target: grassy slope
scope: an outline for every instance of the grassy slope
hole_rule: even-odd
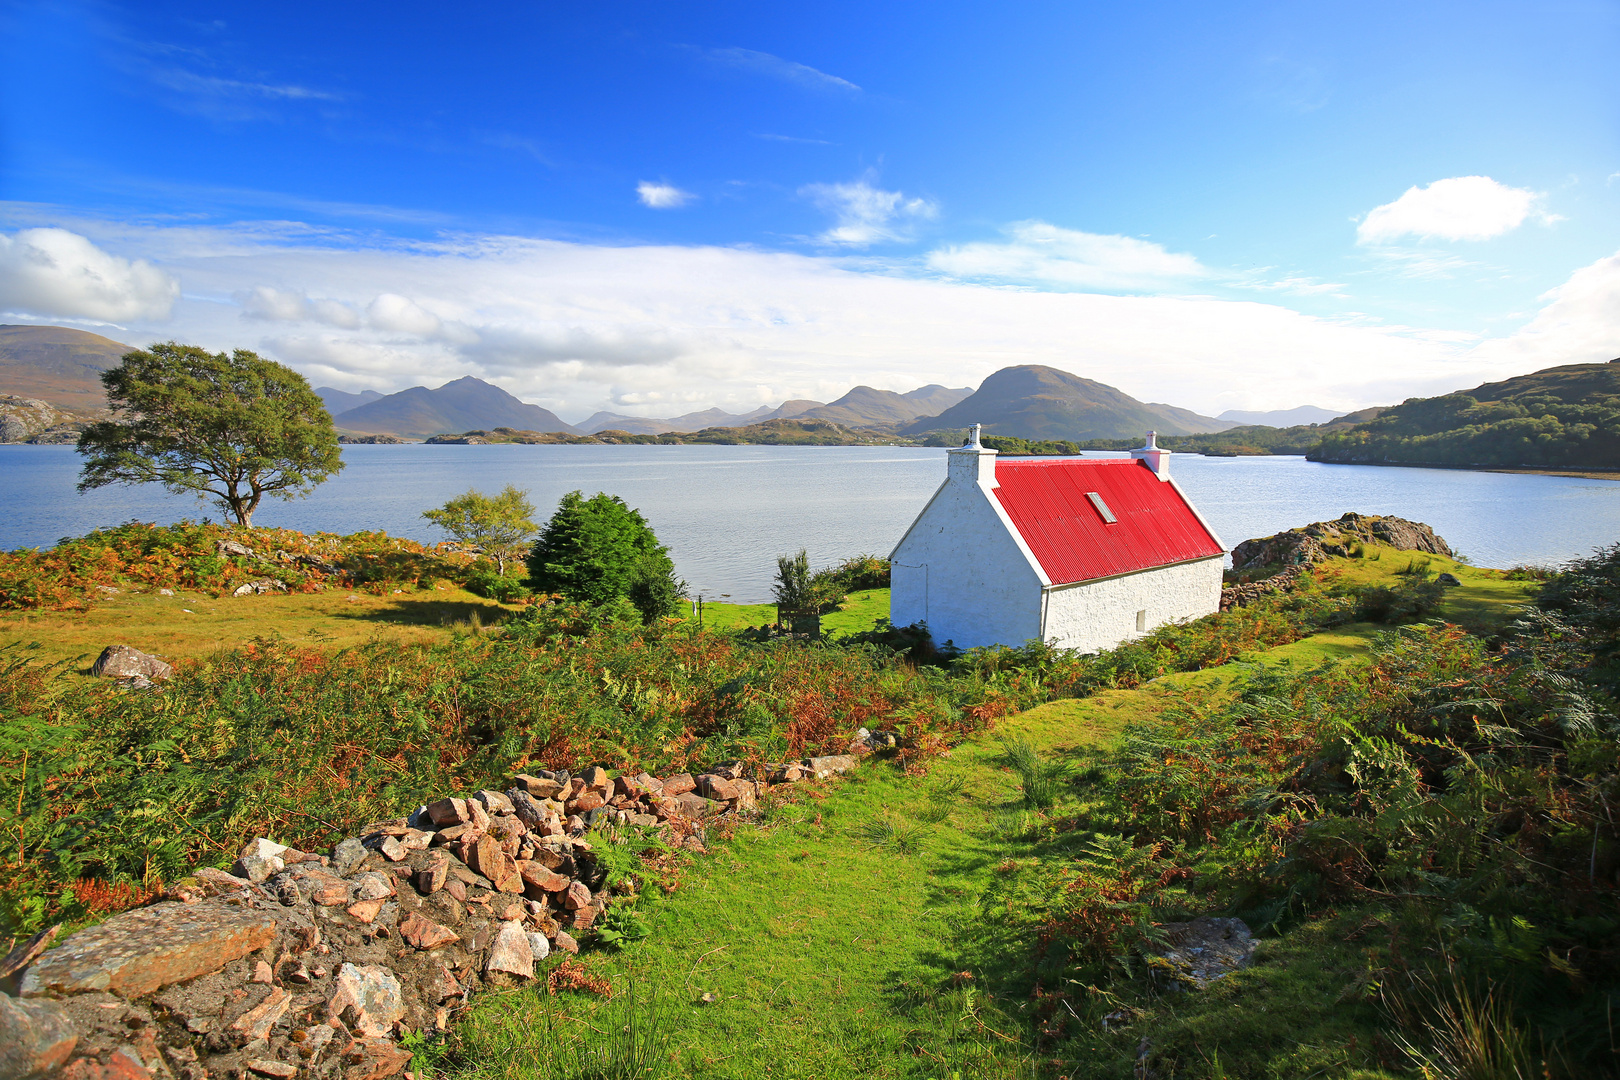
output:
[[[472,624],[495,625],[513,609],[441,582],[435,590],[406,589],[380,596],[337,589],[319,593],[216,598],[208,594],[183,591],[172,597],[159,596],[155,590],[132,588],[98,603],[89,611],[0,611],[0,646],[34,646],[38,658],[66,662],[83,674],[105,646],[122,642],[166,659],[201,657],[263,637],[278,636],[295,644],[339,648],[359,644],[385,631],[407,641],[424,641],[447,635],[452,629]],[[853,592],[839,609],[822,619],[828,633],[847,633],[868,629],[888,614],[888,589]],[[730,629],[775,622],[775,605],[704,604],[704,621],[707,626]]]
[[[630,1013],[661,1017],[671,1075],[695,1077],[1129,1077],[1144,1031],[1159,1045],[1184,1046],[1206,1076],[1381,1076],[1367,1067],[1368,1035],[1380,1022],[1361,980],[1366,957],[1353,941],[1365,927],[1354,910],[1306,923],[1262,944],[1254,965],[1201,994],[1155,999],[1126,1030],[1104,1035],[1097,1019],[1116,1004],[1073,987],[1065,1062],[1053,1062],[1038,1046],[1029,988],[1008,979],[1022,964],[1004,930],[1018,913],[993,897],[997,875],[1024,860],[1065,853],[1064,840],[1023,809],[1015,779],[998,761],[998,743],[990,736],[961,745],[923,779],[907,777],[891,764],[871,760],[851,780],[825,788],[806,788],[684,869],[682,884],[670,896],[639,901],[654,934],[621,952],[587,958],[621,990],[636,987],[636,1003],[522,990],[483,998],[460,1028],[451,1070],[512,1077],[555,1074],[555,1048],[583,1034],[602,1046]],[[1049,756],[1082,758],[1108,745],[1126,724],[1187,693],[1219,692],[1229,669],[1160,678],[1147,687],[1049,703],[998,723],[998,736],[1022,736]],[[1448,592],[1446,615],[1486,631],[1517,609],[1529,586],[1437,558],[1430,569],[1455,572],[1465,585]],[[1354,624],[1260,655],[1264,662],[1314,663],[1360,655],[1379,626]],[[1346,581],[1387,579],[1406,562],[1386,552],[1379,559],[1337,564]]]

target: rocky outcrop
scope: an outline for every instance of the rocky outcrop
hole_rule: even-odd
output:
[[[1400,518],[1356,514],[1351,512],[1334,521],[1314,523],[1267,537],[1244,541],[1232,550],[1233,570],[1281,567],[1280,571],[1259,580],[1223,587],[1219,610],[1226,611],[1253,603],[1266,596],[1291,589],[1310,566],[1333,557],[1349,557],[1360,544],[1379,544],[1399,550],[1407,550],[1452,557],[1451,548],[1427,525]]]
[[[70,411],[58,408],[43,400],[0,394],[0,443],[67,443],[76,442],[80,433],[89,423],[88,419]]]
[[[1307,565],[1336,556],[1349,556],[1358,544],[1374,543],[1400,550],[1416,551],[1450,557],[1453,552],[1430,526],[1400,518],[1363,515],[1351,512],[1331,522],[1317,522],[1268,537],[1248,540],[1232,550],[1233,569],[1275,565],[1284,566]]]
[[[670,846],[703,852],[706,824],[721,814],[749,812],[769,783],[840,775],[886,741],[861,729],[847,753],[767,766],[767,780],[750,779],[741,761],[659,779],[644,772],[611,777],[605,770],[518,773],[509,789],[440,799],[339,842],[326,854],[299,851],[261,837],[245,844],[229,871],[205,867],[166,892],[163,902],[114,916],[42,952],[51,935],[39,935],[6,958],[0,997],[0,1080],[28,1080],[57,1070],[69,1080],[205,1080],[209,1077],[342,1080],[379,1080],[402,1072],[412,1057],[396,1043],[405,1033],[443,1030],[473,992],[485,987],[517,985],[547,975],[541,965],[554,953],[573,954],[611,902],[607,870],[587,832],[594,825],[656,830]],[[635,890],[634,880],[612,885],[615,891]]]

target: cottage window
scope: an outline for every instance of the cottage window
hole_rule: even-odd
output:
[[[1144,609],[1136,612],[1135,621],[1135,628],[1138,633],[1145,632],[1147,628],[1147,611]]]

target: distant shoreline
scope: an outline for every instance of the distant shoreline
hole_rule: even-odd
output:
[[[1313,459],[1318,463],[1403,468],[1420,468],[1565,477],[1620,481],[1620,469],[1596,469],[1552,468],[1485,465],[1465,465],[1445,463],[1371,461],[1345,461]]]
[[[693,441],[660,443],[656,437],[641,437],[633,441],[615,438],[603,439],[565,435],[552,442],[496,438],[469,443],[442,437],[432,443],[425,440],[402,441],[393,445],[743,445],[810,446],[868,446],[880,445],[917,448],[938,448],[915,442],[830,442],[826,443]],[[1401,468],[1421,468],[1563,477],[1620,481],[1620,469],[1570,469],[1412,462],[1364,461],[1318,461],[1322,464],[1362,465]],[[1195,451],[1177,451],[1181,453],[1209,457],[1256,457],[1305,456],[1272,454],[1242,455],[1207,454]],[[1014,451],[1002,453],[1003,457],[1032,457],[1053,455]],[[365,444],[355,440],[345,445]],[[1080,447],[1082,451],[1096,448]]]

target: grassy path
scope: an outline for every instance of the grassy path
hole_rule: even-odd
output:
[[[795,800],[770,806],[762,824],[740,828],[710,856],[685,868],[679,887],[666,899],[639,901],[653,935],[619,954],[597,955],[589,961],[621,989],[635,983],[639,1009],[648,1012],[654,994],[675,1061],[670,1075],[701,1077],[926,1077],[1023,1075],[1027,1019],[994,1003],[975,1006],[976,986],[995,981],[996,957],[979,954],[982,895],[1002,862],[1025,852],[1029,822],[1013,775],[996,763],[997,744],[987,741],[964,745],[919,781],[886,762],[870,761],[844,782],[798,788]],[[478,1072],[506,1076],[551,1076],[555,1041],[536,1038],[536,1018],[555,1014],[558,1000],[530,989],[484,998],[461,1033]],[[1011,727],[1052,750],[1104,744],[1143,693],[1034,709]],[[612,1025],[626,1006],[567,995],[566,1012],[596,1027]],[[952,976],[966,970],[976,977],[953,988]]]

